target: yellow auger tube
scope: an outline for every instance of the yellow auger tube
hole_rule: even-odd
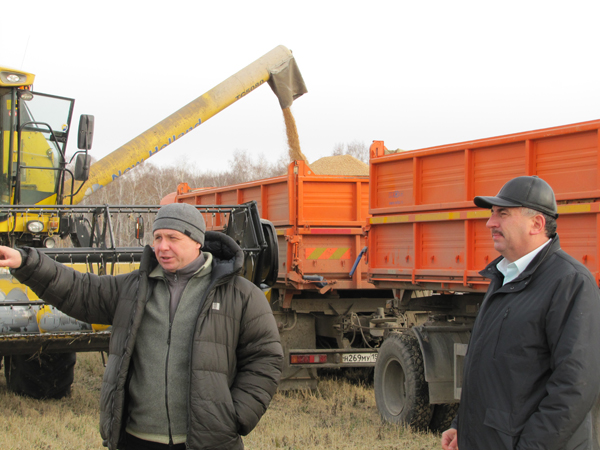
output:
[[[293,60],[292,52],[284,46],[278,46],[237,73],[149,129],[91,166],[89,179],[73,200],[73,204],[77,204],[86,196],[112,181],[182,137],[216,114],[267,82],[271,76],[271,72],[277,72],[277,69]]]

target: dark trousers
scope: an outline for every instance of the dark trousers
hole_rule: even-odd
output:
[[[126,443],[124,448],[123,446],[123,450],[186,450],[185,443],[169,445],[156,442],[148,441],[140,439],[132,435],[127,433],[126,436]]]

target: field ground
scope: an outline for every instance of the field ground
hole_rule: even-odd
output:
[[[382,423],[377,412],[372,387],[328,377],[320,382],[317,392],[278,393],[274,398],[269,409],[255,430],[244,439],[247,450],[277,449],[289,450],[332,449],[361,449],[420,450],[439,449],[440,437],[433,434],[415,433],[405,428]],[[7,390],[4,377],[0,375],[0,401],[2,405],[0,425],[0,450],[99,450],[104,448],[98,431],[98,406],[103,366],[99,353],[79,353],[71,397],[60,400],[40,401],[16,396]]]

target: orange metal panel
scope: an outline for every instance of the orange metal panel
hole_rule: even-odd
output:
[[[421,158],[420,171],[421,181],[419,185],[420,189],[418,196],[420,204],[433,204],[445,202],[451,202],[464,201],[466,197],[465,186],[465,156],[464,151],[441,154],[435,154]]]
[[[371,202],[369,212],[374,215],[414,211],[445,210],[473,207],[472,200],[475,195],[495,195],[505,182],[519,175],[537,175],[549,182],[554,188],[558,201],[584,200],[600,197],[600,179],[598,175],[600,166],[599,137],[600,121],[593,121],[528,132],[386,155],[377,150],[384,145],[379,140],[377,149],[371,151]]]
[[[576,197],[586,197],[588,192],[591,197],[597,195],[598,189],[598,130],[590,131],[540,139],[533,142],[535,154],[535,174],[547,181],[553,188],[557,197],[561,199],[573,198],[574,193]]]
[[[265,217],[262,213],[263,205],[262,190],[260,185],[258,186],[250,186],[246,188],[239,189],[240,200],[239,203],[245,203],[253,200],[257,202],[257,205],[262,217]]]
[[[358,185],[363,182],[368,185],[367,178],[363,181],[350,179],[344,180],[324,180],[312,179],[308,178],[299,178],[299,192],[298,225],[322,226],[326,225],[335,226],[345,225],[363,226],[368,209],[368,197],[359,196]]]
[[[481,147],[475,150],[471,150],[473,158],[473,167],[470,175],[473,180],[474,191],[470,197],[471,199],[477,196],[485,196],[496,195],[506,181],[518,176],[526,175],[525,166],[526,161],[525,154],[525,142],[517,142],[504,145]]]
[[[361,236],[357,242],[356,235],[343,234],[339,235],[308,234],[302,236],[299,246],[299,254],[302,258],[302,275],[319,275],[324,277],[327,281],[334,282],[333,289],[342,289],[374,288],[366,283],[366,270],[362,270],[362,279],[358,281],[358,285],[349,275],[350,271],[356,258],[365,244],[365,236]],[[312,284],[303,288],[313,288]]]
[[[377,209],[401,206],[409,206],[414,204],[413,193],[413,159],[405,160],[392,160],[385,164],[371,165],[371,208]]]
[[[414,267],[415,261],[415,252],[413,234],[413,223],[394,223],[383,226],[372,226],[369,235],[369,264],[372,269],[380,269],[385,271],[403,268],[410,269]]]
[[[230,191],[225,191],[221,192],[221,204],[230,204],[228,205],[238,204],[238,193],[236,189],[234,189]]]
[[[282,183],[271,184],[263,186],[264,193],[263,194],[266,204],[262,204],[261,217],[271,221],[277,225],[287,224],[291,223],[289,215],[289,195],[287,183],[281,182]]]
[[[598,235],[597,224],[598,214],[575,214],[561,216],[557,221],[559,234],[561,242],[561,247],[574,258],[583,264],[593,273],[598,273]]]
[[[422,223],[420,227],[420,242],[417,244],[421,246],[421,268],[426,269],[440,269],[444,270],[453,269],[465,269],[465,259],[466,253],[465,248],[464,225],[464,221],[452,221],[448,222],[434,222]]]
[[[195,202],[197,204],[215,204],[215,195],[220,196],[218,204],[237,204],[253,200],[257,202],[261,217],[271,221],[277,226],[348,226],[363,227],[368,216],[369,180],[367,176],[316,175],[300,160],[289,165],[287,176],[277,177],[218,188],[184,189],[177,196],[177,201]]]
[[[429,289],[464,291],[471,291],[479,289],[476,285],[488,283],[477,273],[500,255],[494,248],[490,230],[486,226],[487,219],[464,211],[454,211],[444,214],[457,219],[432,221],[427,215],[409,214],[397,220],[389,216],[385,222],[372,218],[369,233],[369,277],[378,286],[405,288],[411,281],[416,289],[426,283]],[[558,231],[563,249],[586,266],[598,281],[600,277],[599,259],[600,251],[600,203],[580,203],[572,205],[559,205]],[[461,271],[466,282],[459,282],[456,278]]]
[[[217,204],[230,205],[255,200],[258,205],[261,217],[270,220],[276,226],[279,249],[279,278],[276,286],[301,290],[319,290],[315,283],[303,280],[303,274],[320,275],[330,282],[333,289],[372,289],[374,285],[367,283],[366,258],[361,261],[352,277],[349,273],[366,240],[364,229],[368,220],[369,180],[366,176],[316,175],[301,160],[288,165],[288,175],[218,188],[191,189],[187,187],[178,191],[177,201],[201,204]],[[220,215],[205,214],[208,229],[219,229],[225,221]]]

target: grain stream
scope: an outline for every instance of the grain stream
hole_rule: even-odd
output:
[[[308,165],[308,161],[305,155],[301,151],[299,139],[295,120],[290,108],[283,109],[283,114],[286,128],[286,132],[288,143],[288,150],[290,161],[302,160]]]

